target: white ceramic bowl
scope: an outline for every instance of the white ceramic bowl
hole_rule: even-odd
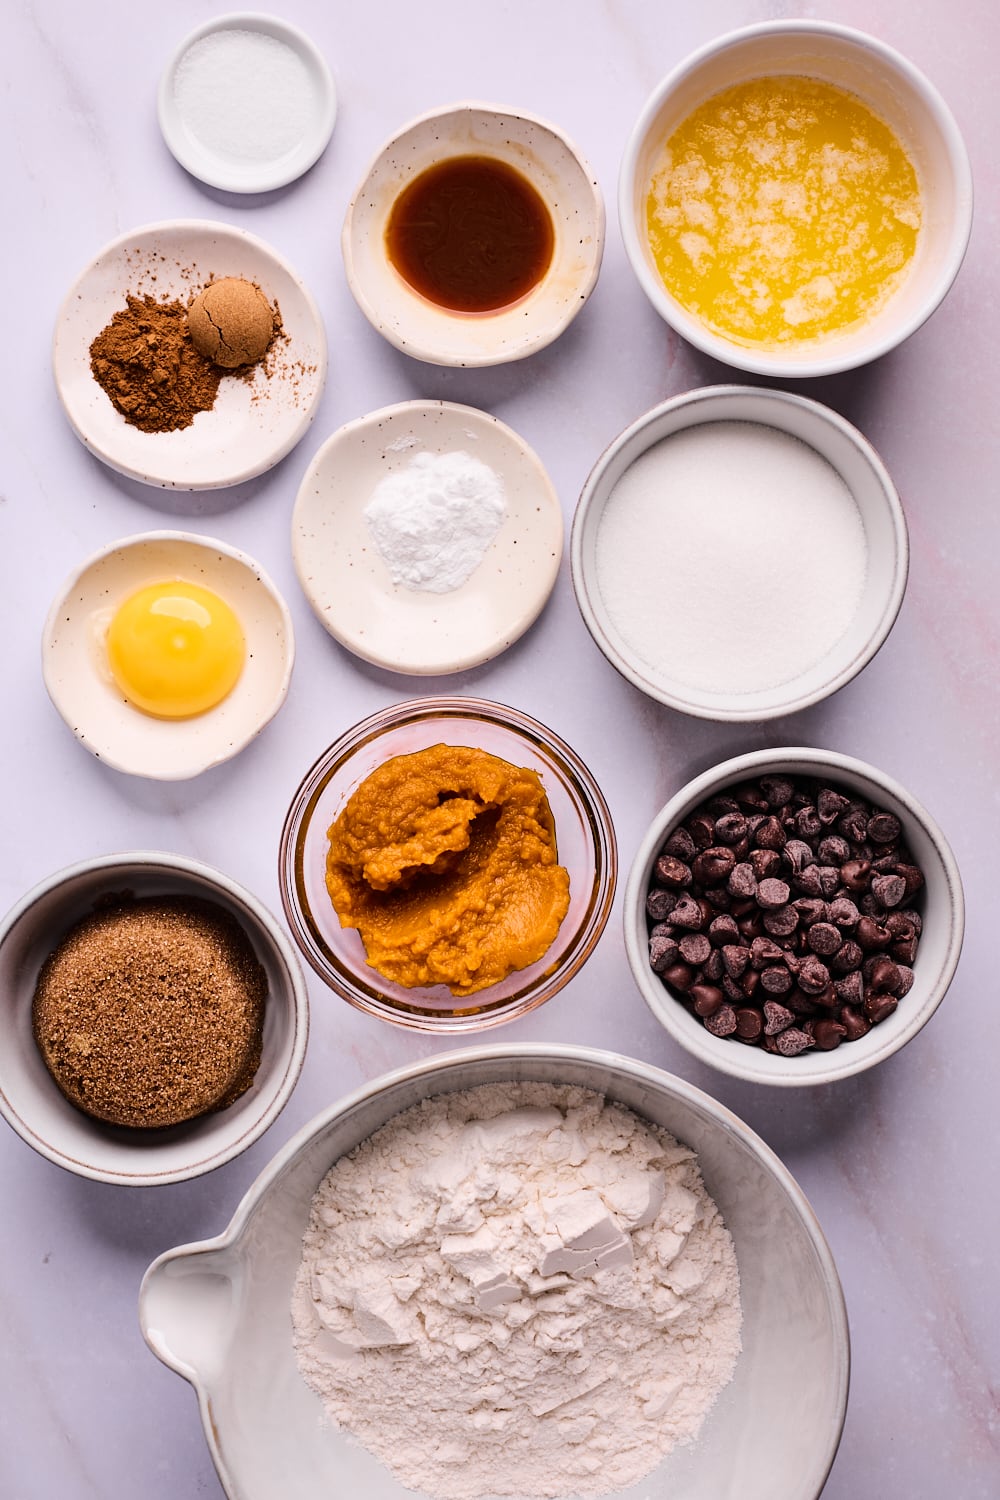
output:
[[[326,338],[321,316],[309,291],[288,262],[262,240],[240,228],[206,220],[177,220],[138,227],[104,247],[71,286],[57,317],[53,347],[53,367],[57,391],[69,421],[80,441],[106,465],[139,482],[168,489],[199,490],[232,486],[255,477],[278,463],[302,439],[313,418],[324,386],[327,364]],[[149,434],[127,423],[90,372],[90,344],[125,306],[128,294],[187,303],[209,280],[240,276],[258,284],[269,301],[280,308],[283,332],[251,379],[223,377],[212,410],[198,413],[188,428]]]
[[[579,608],[595,642],[620,673],[649,696],[682,712],[713,720],[756,721],[795,712],[822,700],[850,681],[878,651],[892,627],[903,599],[908,567],[908,540],[904,514],[890,476],[869,442],[841,416],[817,402],[781,391],[743,386],[721,386],[692,391],[670,399],[638,419],[615,440],[597,462],[582,491],[572,527],[571,548],[572,577]],[[677,679],[641,656],[610,614],[600,587],[599,564],[602,519],[613,489],[627,469],[648,450],[671,435],[706,423],[756,423],[801,440],[828,462],[850,490],[862,519],[867,550],[867,572],[858,605],[845,632],[818,661],[782,683],[739,693],[702,689]],[[693,604],[671,596],[669,559],[653,558],[637,536],[635,567],[662,577],[663,629],[668,631],[671,612]],[[800,567],[802,559],[788,555],[787,567]]]
[[[579,312],[596,284],[603,252],[605,221],[603,201],[595,174],[567,137],[554,126],[530,114],[476,102],[464,102],[423,115],[408,124],[379,150],[350,202],[343,227],[342,248],[348,282],[361,310],[378,332],[406,354],[429,363],[450,366],[486,366],[523,358],[553,342]],[[385,245],[386,222],[398,194],[422,171],[446,158],[462,156],[494,157],[510,165],[527,177],[549,208],[556,237],[550,269],[522,300],[494,312],[474,314],[449,312],[414,291],[390,262]]]
[[[89,751],[116,770],[157,780],[185,780],[228,760],[245,748],[274,717],[287,695],[294,659],[294,635],[288,608],[271,579],[250,556],[219,541],[184,532],[161,531],[120,539],[92,555],[68,578],[50,608],[42,636],[43,679],[53,703],[73,733]],[[177,579],[201,585],[217,593],[234,611],[243,629],[247,654],[241,677],[227,697],[213,709],[190,719],[156,719],[130,706],[116,685],[106,661],[104,640],[113,612],[131,595],[147,585]]]
[[[140,851],[99,856],[55,873],[28,892],[0,922],[0,999],[4,1042],[0,1050],[0,1111],[14,1130],[42,1156],[82,1177],[136,1187],[176,1182],[202,1175],[229,1161],[255,1142],[280,1114],[298,1080],[308,1039],[308,996],[295,952],[279,923],[249,891],[223,873],[197,861],[169,853]],[[171,895],[191,896],[217,903],[240,923],[266,972],[268,984],[261,1061],[251,1087],[229,1107],[173,1127],[155,1130],[124,1129],[95,1120],[67,1102],[46,1069],[32,1032],[32,1002],[40,968],[63,934],[110,895],[125,892],[138,898]]]
[[[650,1009],[678,1043],[699,1060],[733,1076],[757,1083],[794,1087],[828,1083],[866,1071],[898,1051],[926,1025],[947,993],[959,960],[965,928],[964,894],[958,867],[947,840],[928,811],[895,780],[873,766],[833,751],[811,748],[758,750],[723,762],[690,781],[658,812],[637,852],[628,877],[623,904],[626,954],[635,980]],[[713,1036],[667,988],[649,966],[648,931],[645,903],[653,866],[669,833],[702,803],[730,786],[766,775],[785,774],[828,779],[831,784],[852,791],[900,818],[904,840],[924,874],[925,886],[913,903],[922,910],[923,928],[914,964],[914,984],[893,1013],[857,1041],[845,1042],[832,1051],[811,1050],[789,1058],[773,1054],[759,1047]]]
[[[336,118],[336,94],[327,61],[307,35],[279,17],[252,12],[239,12],[217,17],[195,28],[176,49],[162,75],[158,95],[158,119],[167,147],[184,168],[209,186],[237,193],[261,193],[287,185],[310,168],[326,148]],[[233,76],[233,58],[240,55],[249,66],[247,77]],[[228,100],[228,112],[220,111],[219,99]]]
[[[628,140],[619,177],[619,217],[626,253],[643,290],[658,313],[679,333],[701,351],[738,368],[782,378],[822,376],[864,364],[902,343],[931,315],[948,291],[962,263],[971,230],[973,194],[969,158],[953,116],[935,88],[907,59],[874,37],[830,22],[793,19],[765,22],[722,36],[695,52],[668,75],[650,96]],[[717,92],[759,76],[799,74],[830,82],[858,96],[893,129],[915,166],[923,202],[923,223],[914,262],[906,278],[877,313],[860,328],[795,348],[746,347],[713,332],[669,294],[654,264],[645,231],[645,202],[657,155],[670,135],[693,110]]]
[[[562,555],[563,521],[558,496],[539,458],[521,438],[497,418],[471,407],[436,401],[412,401],[378,410],[339,429],[317,452],[299,487],[292,519],[292,553],[300,583],[318,619],[339,642],[356,655],[390,671],[438,676],[467,669],[499,655],[529,628],[543,608],[555,583]],[[396,584],[376,546],[364,512],[379,481],[406,469],[418,454],[442,455],[464,451],[492,469],[503,482],[506,510],[499,530],[472,575],[460,587],[441,593]]]
[[[795,1181],[771,1150],[740,1120],[699,1090],[644,1063],[572,1045],[483,1047],[431,1059],[383,1077],[319,1115],[282,1149],[244,1198],[227,1230],[215,1239],[180,1247],[158,1258],[146,1273],[140,1296],[140,1325],[153,1353],[194,1385],[212,1457],[229,1500],[317,1500],[332,1494],[364,1494],[374,1500],[402,1500],[409,1495],[371,1456],[323,1423],[321,1402],[299,1376],[292,1348],[290,1302],[312,1195],[329,1167],[397,1113],[435,1094],[506,1080],[571,1083],[598,1090],[664,1128],[697,1151],[705,1182],[733,1236],[740,1271],[744,1317],[743,1348],[732,1384],[724,1390],[693,1447],[674,1451],[635,1492],[696,1500],[739,1494],[742,1500],[816,1500],[836,1452],[846,1408],[849,1361],[847,1320],[837,1273],[818,1223]]]

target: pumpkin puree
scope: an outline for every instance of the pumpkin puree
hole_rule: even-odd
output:
[[[538,774],[475,748],[441,744],[387,761],[360,784],[329,831],[326,885],[342,926],[360,931],[369,964],[388,979],[408,988],[444,984],[458,997],[478,991],[539,960],[552,944],[569,905],[569,873],[557,863],[554,821]]]

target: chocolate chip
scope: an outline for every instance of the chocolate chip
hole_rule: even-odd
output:
[[[860,969],[863,959],[863,952],[857,943],[851,939],[847,939],[831,958],[829,966],[834,974],[845,975]]]
[[[755,1008],[743,1006],[736,1010],[736,1034],[741,1040],[754,1043],[761,1037],[764,1027],[764,1020],[760,1011]]]
[[[799,809],[795,816],[795,828],[801,839],[815,839],[820,833],[822,825],[817,809],[811,805],[807,804]]]
[[[784,830],[779,820],[773,815],[768,817],[758,826],[753,835],[754,843],[757,848],[778,851],[784,848],[787,838]]]
[[[834,988],[838,1001],[845,1005],[859,1006],[863,1003],[864,992],[862,976],[859,969],[855,969],[840,979],[834,980]]]
[[[661,852],[665,855],[670,855],[688,864],[694,857],[697,851],[695,844],[691,836],[685,828],[681,827],[674,831],[666,841]]]
[[[813,1023],[812,1032],[813,1039],[818,1049],[826,1051],[835,1049],[847,1035],[847,1029],[843,1024],[831,1019],[821,1018]]]
[[[787,778],[779,776],[765,776],[760,779],[760,786],[769,807],[776,808],[785,806],[792,798],[794,791],[793,785]]]
[[[730,944],[722,948],[721,953],[725,971],[734,979],[739,979],[748,966],[750,955],[749,947],[742,944]]]
[[[736,863],[728,876],[727,888],[731,895],[738,899],[753,899],[757,894],[758,881],[750,862]]]
[[[803,1030],[794,1026],[781,1031],[775,1038],[776,1051],[783,1056],[795,1056],[814,1046],[813,1039]]]
[[[730,1004],[723,1004],[720,1008],[704,1019],[704,1025],[712,1034],[720,1038],[732,1035],[736,1031],[737,1025],[735,1008]]]
[[[886,908],[894,908],[899,906],[906,896],[906,883],[903,877],[897,874],[879,874],[872,880],[872,891],[880,905]]]
[[[802,838],[787,840],[780,857],[789,867],[793,874],[798,874],[808,866],[816,863],[816,855],[811,847]]]
[[[758,881],[777,874],[781,867],[781,856],[779,850],[755,848],[750,851],[748,859],[754,874]]]
[[[853,859],[844,862],[840,869],[840,878],[843,885],[851,892],[863,892],[868,889],[870,866],[870,862],[863,860]]]
[[[674,907],[670,915],[670,920],[675,926],[698,931],[704,924],[704,915],[700,903],[692,895],[684,894]]]
[[[678,955],[678,944],[671,932],[661,926],[653,929],[649,939],[649,952],[650,964],[654,972],[661,973],[675,963]]]
[[[824,921],[827,915],[827,903],[821,898],[800,897],[794,901],[793,906],[798,915],[801,927],[809,927],[818,922]]]
[[[824,788],[819,791],[817,798],[817,810],[822,825],[827,826],[836,821],[849,805],[847,798],[834,790],[829,788]]]
[[[676,895],[672,892],[662,888],[656,887],[649,891],[646,900],[646,907],[647,915],[655,922],[662,922],[666,920],[676,905]]]
[[[766,910],[773,910],[783,906],[789,901],[790,891],[788,884],[782,880],[772,877],[759,882],[756,897],[758,905]]]
[[[845,839],[837,835],[829,835],[821,840],[817,848],[817,857],[820,863],[840,866],[851,858],[850,846]]]
[[[793,978],[787,968],[782,965],[777,965],[760,970],[760,986],[771,995],[783,995],[788,993],[793,985]]]
[[[681,962],[677,962],[664,970],[661,976],[665,983],[683,993],[689,990],[694,981],[694,970]]]
[[[837,926],[828,922],[820,921],[812,924],[808,929],[806,937],[808,947],[814,953],[824,958],[828,958],[837,953],[843,942],[841,934]]]
[[[830,903],[827,914],[828,920],[842,929],[850,929],[854,927],[860,917],[856,904],[849,898],[845,896],[838,896]]]
[[[697,1014],[703,1018],[711,1016],[723,1005],[725,998],[723,991],[715,985],[694,984],[688,991],[688,998]]]
[[[872,1025],[876,1025],[883,1021],[896,1010],[898,1002],[895,996],[888,994],[871,994],[865,997],[863,1009],[866,1017]]]
[[[736,811],[724,814],[715,821],[715,837],[718,843],[728,846],[736,845],[746,835],[747,829],[746,819],[741,812]]]
[[[724,914],[713,919],[709,926],[708,932],[711,942],[716,946],[720,947],[727,943],[738,942],[739,930],[735,918],[728,914]]]
[[[849,1041],[857,1040],[866,1035],[870,1028],[871,1023],[851,1006],[845,1004],[840,1013],[840,1020],[845,1032],[845,1039]]]
[[[700,933],[688,933],[681,937],[678,944],[680,953],[684,961],[696,967],[704,964],[711,953],[711,944],[707,935]]]
[[[703,979],[716,983],[722,978],[724,967],[720,949],[713,948],[702,965],[700,972]]]
[[[732,850],[722,845],[708,848],[697,854],[690,869],[695,880],[702,886],[716,885],[726,881],[736,863]]]
[[[763,1007],[765,1035],[774,1036],[793,1024],[795,1018],[792,1012],[784,1006],[773,1000],[766,1000]]]
[[[793,906],[785,905],[764,913],[763,924],[767,933],[774,937],[788,937],[797,928],[799,920],[798,915]]]
[[[891,844],[897,842],[901,834],[901,826],[898,818],[893,814],[884,811],[873,814],[868,823],[867,832],[868,839],[875,843],[882,844]]]
[[[678,889],[685,888],[691,885],[693,877],[692,870],[687,864],[672,855],[662,854],[656,860],[653,873],[655,881],[662,886],[672,889]]]
[[[830,974],[825,964],[819,959],[815,957],[807,957],[800,965],[797,977],[799,988],[808,995],[818,995],[830,983]]]
[[[869,916],[865,915],[860,918],[855,929],[855,940],[863,951],[868,952],[885,948],[892,940],[892,936],[888,929],[875,921]]]

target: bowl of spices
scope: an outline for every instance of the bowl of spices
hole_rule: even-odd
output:
[[[378,152],[348,206],[341,243],[348,282],[360,308],[378,332],[406,354],[429,363],[470,367],[496,364],[525,357],[553,341],[580,311],[597,281],[603,252],[605,218],[602,195],[592,170],[565,135],[549,123],[525,113],[469,101],[430,113],[411,122]]]
[[[726,761],[692,780],[657,814],[632,863],[624,900],[626,953],[637,984],[652,1011],[676,1041],[703,1062],[750,1081],[792,1087],[825,1083],[864,1072],[898,1051],[928,1023],[950,987],[964,936],[964,898],[958,867],[947,841],[929,812],[889,775],[865,763],[826,749],[793,748],[758,751]]]
[[[0,1109],[12,1128],[43,1157],[84,1177],[121,1184],[147,1186],[197,1177],[232,1159],[259,1138],[284,1108],[301,1070],[308,1034],[308,997],[296,955],[278,922],[252,894],[220,871],[180,855],[143,851],[99,856],[58,872],[31,889],[0,922],[0,990],[4,998],[4,1046],[0,1051]]]
[[[972,179],[968,156],[955,120],[935,88],[908,60],[872,36],[827,22],[796,19],[762,23],[718,38],[681,63],[652,93],[628,141],[619,178],[619,215],[627,254],[645,294],[662,317],[699,350],[738,368],[784,378],[821,376],[862,365],[902,343],[935,311],[959,271],[972,227]]]
[[[827,697],[855,677],[885,642],[902,602],[908,567],[908,540],[904,513],[890,476],[868,441],[836,412],[801,396],[763,388],[720,386],[688,392],[661,404],[628,427],[601,456],[584,486],[573,522],[571,548],[572,577],[581,614],[597,645],[617,671],[652,698],[690,715],[722,721],[757,721],[798,711]]]
[[[46,689],[59,714],[85,748],[115,770],[156,780],[181,780],[195,776],[238,755],[266,726],[285,702],[294,662],[294,634],[287,606],[271,579],[249,555],[216,540],[184,532],[160,531],[119,539],[88,558],[66,581],[53,602],[43,628],[42,667]]]
[[[279,858],[279,879],[288,927],[312,967],[338,995],[369,1014],[412,1029],[451,1033],[488,1028],[522,1016],[554,996],[581,969],[604,931],[614,894],[617,860],[613,824],[603,794],[579,756],[547,727],[512,708],[472,698],[432,697],[393,705],[354,726],[319,758],[296,791],[284,823]]]
[[[301,482],[292,517],[292,553],[300,583],[318,619],[335,639],[356,655],[390,671],[438,676],[474,667],[504,651],[534,623],[554,587],[562,555],[563,521],[558,496],[539,458],[523,440],[496,417],[467,406],[438,401],[413,401],[382,409],[344,425],[320,448]]]
[[[769,1496],[773,1500],[818,1500],[836,1453],[847,1406],[850,1334],[836,1266],[814,1213],[783,1163],[744,1123],[699,1089],[642,1062],[578,1046],[523,1045],[455,1051],[386,1075],[317,1116],[269,1163],[219,1237],[169,1250],[150,1266],[140,1290],[139,1323],[153,1353],[195,1387],[212,1458],[231,1500],[263,1500],[278,1491],[308,1500],[334,1493],[361,1493],[399,1500],[416,1492],[462,1500],[490,1494],[558,1500],[649,1494]]]
[[[293,269],[276,251],[246,231],[206,220],[180,220],[140,227],[108,244],[83,271],[66,296],[56,322],[52,361],[57,391],[70,424],[84,445],[107,465],[133,479],[168,489],[197,490],[236,485],[278,464],[308,430],[324,386],[327,361],[325,330],[313,298]]]

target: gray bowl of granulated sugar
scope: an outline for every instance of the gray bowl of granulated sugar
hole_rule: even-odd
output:
[[[224,1234],[159,1256],[146,1273],[140,1294],[140,1323],[152,1352],[196,1387],[207,1441],[229,1500],[320,1500],[333,1492],[405,1500],[419,1481],[422,1433],[446,1417],[454,1443],[447,1453],[438,1448],[435,1484],[418,1484],[425,1493],[485,1500],[488,1495],[668,1495],[695,1500],[739,1493],[742,1500],[814,1500],[822,1490],[841,1436],[848,1391],[849,1337],[842,1291],[829,1248],[802,1190],[770,1149],[730,1111],[685,1082],[652,1067],[605,1051],[558,1045],[480,1047],[428,1060],[382,1077],[314,1118],[273,1159],[244,1198]],[[703,1309],[733,1292],[734,1251],[742,1310],[738,1353],[731,1320],[707,1361],[732,1373],[693,1441],[677,1446],[639,1481],[615,1485],[614,1466],[624,1436],[631,1443],[648,1406],[652,1433],[673,1420],[700,1393],[652,1360],[625,1423],[603,1428],[605,1414],[614,1407],[615,1385],[628,1384],[635,1350],[625,1342],[613,1358],[600,1342],[596,1325],[626,1328],[641,1311],[668,1331],[672,1317],[692,1316],[696,1338],[712,1327]],[[345,1361],[376,1402],[393,1389],[393,1377],[405,1368],[408,1320],[420,1312],[424,1324],[438,1329],[426,1380],[426,1425],[410,1399],[389,1461],[411,1488],[332,1420],[324,1401],[302,1376],[293,1343],[292,1299],[302,1263],[304,1234],[327,1236],[329,1258],[320,1272],[306,1262],[306,1287],[323,1312],[330,1367]],[[507,1242],[476,1225],[462,1186],[462,1171],[495,1206],[515,1201],[520,1185],[507,1167],[486,1183],[498,1149],[495,1132],[539,1131],[546,1144],[517,1158],[567,1173],[545,1207],[538,1275],[506,1258]],[[579,1302],[582,1283],[595,1298],[595,1318],[576,1317],[547,1348],[544,1382],[529,1388],[522,1408],[507,1397],[510,1352],[524,1327],[549,1326],[531,1298],[542,1293]],[[392,1234],[392,1207],[414,1192],[424,1195],[415,1217],[441,1231],[419,1274],[399,1274],[416,1231]],[[437,1132],[435,1152],[420,1158],[422,1134],[370,1136],[402,1112],[420,1105]],[[504,1423],[513,1455],[529,1438],[537,1455],[529,1486],[514,1487],[505,1460]],[[667,1264],[671,1284],[648,1307],[633,1291],[652,1260]],[[353,1240],[364,1237],[365,1219],[379,1244],[362,1277]],[[338,1304],[338,1278],[363,1284],[350,1310]],[[314,1196],[326,1181],[339,1184],[340,1199],[318,1198],[319,1216],[309,1221]],[[450,1289],[427,1325],[431,1283]],[[442,1337],[459,1310],[468,1309],[462,1337]],[[711,1253],[690,1250],[700,1233],[719,1238]],[[442,1120],[470,1122],[441,1144]],[[466,1090],[493,1102],[470,1116]],[[475,1405],[466,1398],[470,1370],[481,1374]],[[572,1150],[561,1157],[562,1132],[573,1129]],[[371,1264],[384,1263],[389,1274],[380,1288]],[[613,1152],[595,1144],[610,1130],[617,1143]],[[678,1171],[696,1190],[678,1188]]]
[[[908,537],[901,503],[885,467],[866,439],[838,414],[812,400],[775,390],[731,385],[695,390],[660,404],[626,429],[599,458],[580,495],[571,536],[572,577],[581,614],[597,645],[615,668],[650,697],[690,715],[722,721],[757,721],[805,709],[838,690],[860,672],[886,639],[902,603],[908,568]]]

